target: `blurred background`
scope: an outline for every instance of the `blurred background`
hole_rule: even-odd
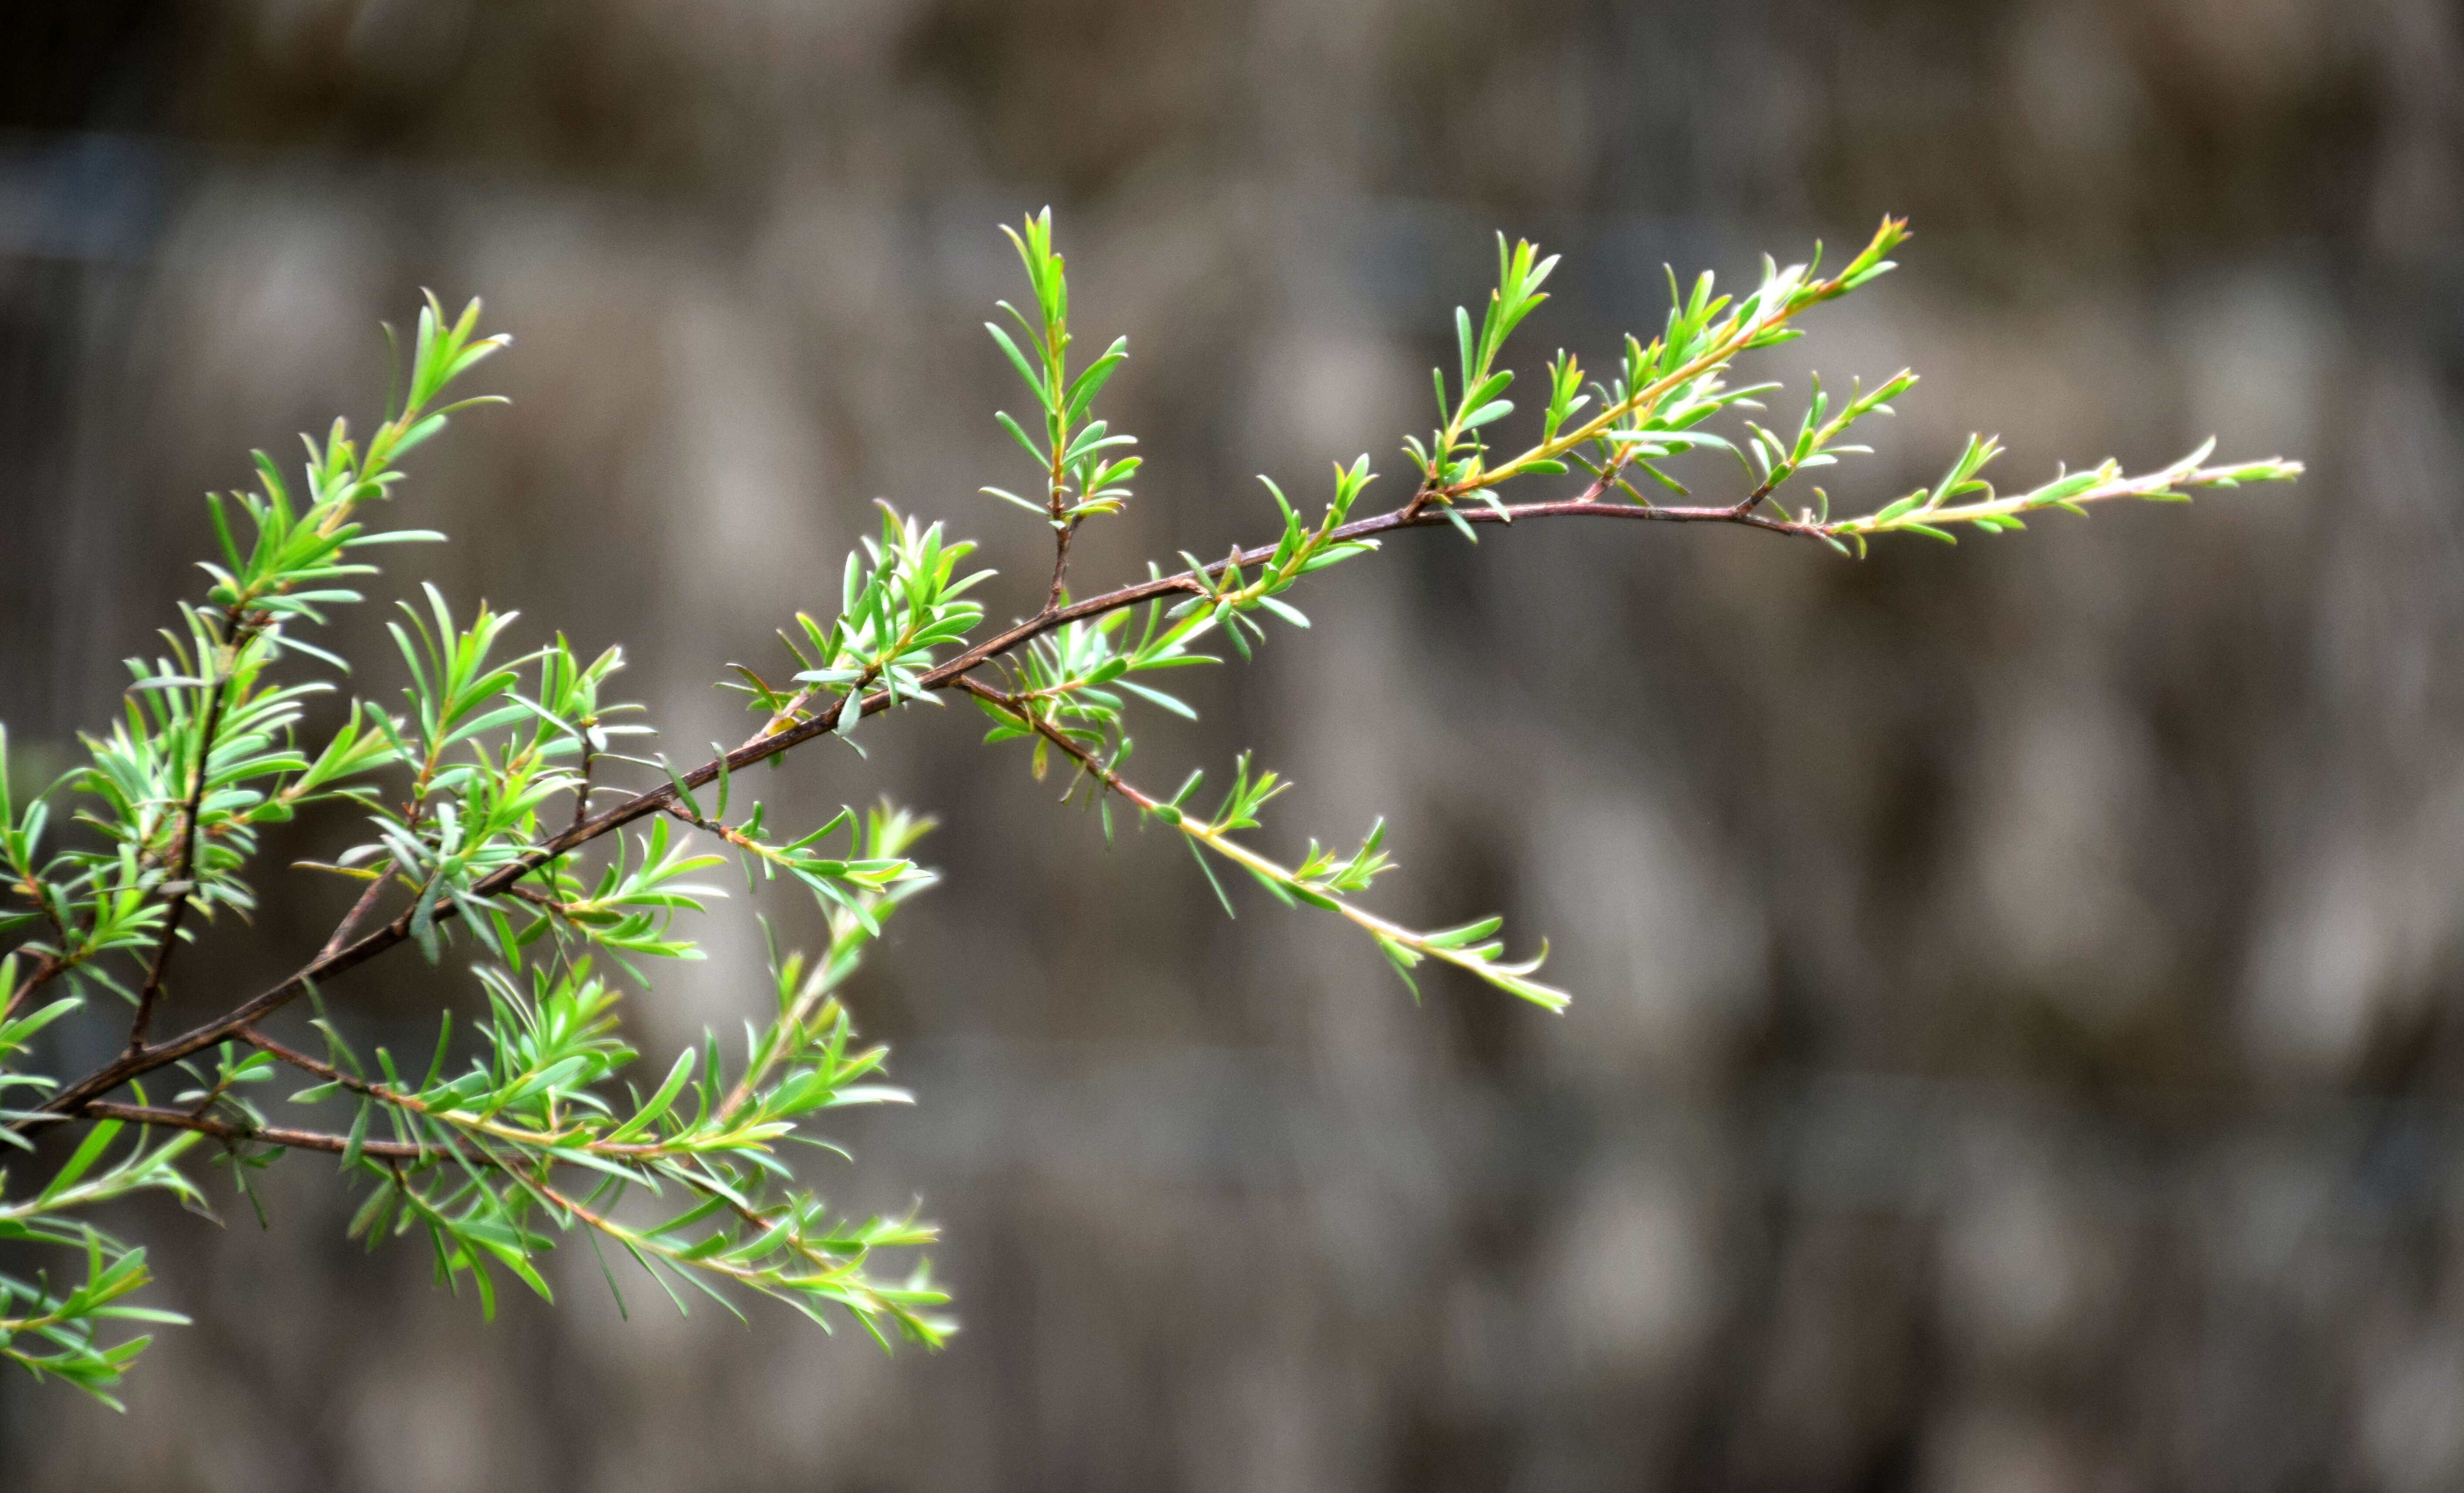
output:
[[[1251,749],[1299,780],[1263,837],[1278,852],[1392,820],[1384,911],[1426,926],[1503,910],[1579,999],[1556,1020],[1440,972],[1417,1009],[1365,942],[1250,894],[1228,923],[1177,844],[1100,833],[960,713],[913,712],[793,759],[762,791],[800,816],[889,794],[935,813],[941,887],[905,911],[853,998],[919,1105],[840,1127],[857,1160],[813,1173],[848,1208],[927,1207],[966,1330],[937,1357],[824,1336],[780,1309],[680,1321],[638,1280],[623,1321],[583,1250],[495,1322],[429,1284],[423,1249],[347,1244],[348,1198],[315,1158],[275,1171],[264,1233],[220,1180],[225,1228],[158,1206],[122,1215],[195,1328],[165,1333],[113,1415],[65,1391],[0,1378],[0,1467],[18,1489],[1145,1489],[2433,1490],[2464,1486],[2464,20],[2441,0],[1727,0],[1723,5],[1473,0],[42,0],[9,8],[0,75],[0,717],[35,765],[110,717],[122,655],[148,648],[211,542],[200,493],[251,482],[245,452],[381,406],[385,319],[475,294],[517,342],[480,381],[514,397],[415,456],[399,515],[459,542],[393,556],[380,598],[429,578],[629,659],[675,756],[750,728],[715,681],[801,608],[825,609],[878,495],[983,538],[998,616],[1039,601],[1046,538],[976,488],[1023,476],[990,410],[1018,395],[979,324],[1018,275],[996,223],[1054,204],[1084,335],[1132,339],[1111,408],[1150,460],[1131,513],[1081,538],[1082,586],[1271,532],[1257,471],[1322,502],[1330,460],[1371,451],[1395,496],[1455,305],[1485,294],[1496,230],[1567,253],[1521,362],[1658,327],[1664,262],[1727,278],[1912,215],[1908,267],[1763,361],[1793,420],[1806,374],[1926,374],[1871,461],[1825,475],[1843,505],[1929,480],[1971,428],[2002,432],[2010,482],[2112,454],[2144,468],[2218,433],[2226,455],[2304,457],[2307,481],[1848,561],[1759,534],[1595,526],[1404,535],[1301,598],[1318,624],[1196,684],[1201,723],[1144,722],[1139,758],[1158,781]],[[629,1004],[652,1051],[733,1027],[763,999],[750,908],[713,918],[714,956]],[[293,877],[253,930],[219,930],[179,993],[198,1012],[314,949],[342,898]],[[405,960],[331,993],[366,1039],[416,1050],[469,979]],[[373,604],[346,626],[368,693],[391,696]],[[799,937],[814,920],[775,892],[762,908]],[[330,823],[274,849],[330,854]]]

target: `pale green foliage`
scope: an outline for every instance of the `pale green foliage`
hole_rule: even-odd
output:
[[[1771,264],[1742,299],[1678,284],[1659,336],[1626,339],[1605,383],[1562,351],[1549,363],[1535,443],[1503,458],[1491,444],[1515,412],[1506,351],[1556,262],[1499,238],[1497,285],[1479,318],[1458,310],[1456,374],[1434,370],[1440,426],[1403,443],[1419,479],[1399,508],[1364,517],[1370,457],[1335,466],[1331,499],[1312,520],[1265,478],[1281,528],[1273,541],[1074,602],[1066,583],[1071,536],[1128,502],[1140,461],[1095,403],[1127,358],[1126,339],[1073,368],[1069,289],[1047,212],[1010,231],[1033,296],[987,329],[1035,401],[1030,422],[996,416],[1039,472],[1040,497],[984,489],[1035,514],[1057,537],[1043,607],[987,637],[967,542],[892,510],[845,564],[833,617],[796,616],[781,683],[733,665],[760,729],[692,770],[615,750],[649,730],[608,695],[621,652],[583,659],[562,637],[509,653],[515,613],[456,608],[430,585],[389,625],[403,677],[399,708],[355,701],[313,749],[300,741],[321,670],[348,666],[306,636],[373,571],[364,551],[439,535],[368,527],[369,505],[392,495],[399,457],[447,428],[446,388],[506,340],[476,335],[477,303],[451,321],[433,301],[421,313],[405,401],[362,446],[338,420],[293,486],[260,454],[257,492],[211,497],[210,587],[134,673],[121,717],[57,782],[12,797],[0,733],[0,1140],[24,1152],[55,1127],[84,1126],[77,1146],[35,1193],[0,1193],[0,1242],[82,1263],[81,1284],[0,1274],[0,1355],[104,1396],[147,1340],[116,1325],[175,1319],[127,1299],[147,1281],[144,1255],[83,1221],[93,1205],[149,1191],[205,1208],[190,1168],[205,1152],[239,1185],[291,1149],[330,1153],[362,1194],[353,1237],[425,1239],[438,1278],[493,1306],[499,1274],[547,1295],[539,1257],[569,1235],[626,1256],[675,1300],[749,1293],[935,1346],[953,1329],[923,1266],[887,1277],[877,1254],[929,1243],[926,1224],[833,1217],[781,1155],[827,1109],[908,1098],[881,1081],[884,1051],[860,1044],[840,993],[892,910],[933,881],[909,856],[929,823],[888,806],[783,837],[736,793],[736,773],[826,734],[850,744],[862,718],[961,689],[993,719],[988,741],[1027,740],[1038,780],[1059,754],[1111,836],[1112,800],[1180,835],[1228,912],[1235,906],[1211,863],[1237,866],[1282,903],[1333,912],[1365,932],[1408,986],[1432,959],[1552,1011],[1569,998],[1533,978],[1541,959],[1507,960],[1497,917],[1417,933],[1358,904],[1390,865],[1380,821],[1349,854],[1311,841],[1292,867],[1250,846],[1285,780],[1242,755],[1212,811],[1194,808],[1204,774],[1159,797],[1125,780],[1137,711],[1195,714],[1162,685],[1165,672],[1252,653],[1273,621],[1309,627],[1287,593],[1400,529],[1582,516],[1734,523],[1861,552],[1876,535],[2015,529],[2031,512],[2293,476],[2286,461],[2205,466],[2209,451],[2135,479],[2110,462],[2006,499],[1979,475],[1999,446],[1973,438],[1938,485],[1838,520],[1820,488],[1792,514],[1777,496],[1794,478],[1866,450],[1842,439],[1916,383],[1905,371],[1837,402],[1815,386],[1793,433],[1744,418],[1775,384],[1729,384],[1736,358],[1795,339],[1799,315],[1884,274],[1904,230],[1892,221],[1837,275]],[[363,892],[325,948],[282,983],[174,1038],[149,1031],[167,968],[201,919],[256,905],[247,870],[263,826],[317,809],[363,828],[321,865]],[[621,1032],[621,997],[653,960],[698,956],[679,924],[723,893],[697,879],[734,858],[749,885],[801,886],[823,910],[829,942],[819,958],[774,952],[771,1005],[732,1061],[715,1037],[645,1070]],[[488,1017],[460,1037],[447,1015],[424,1062],[356,1050],[320,999],[352,967],[407,941],[442,962],[461,928]],[[100,995],[135,1007],[123,1057],[68,1084],[39,1062],[49,1037]],[[1657,506],[1632,479],[1689,495],[1669,464],[1707,448],[1739,463],[1747,490],[1711,507]],[[318,1006],[316,1052],[276,1042],[258,1023],[303,995]],[[1514,505],[1500,490],[1582,469],[1580,490]],[[600,784],[610,762],[634,771],[634,789]],[[176,1073],[167,1106],[144,1088]]]
[[[1127,338],[1116,338],[1106,352],[1074,376],[1068,372],[1068,292],[1062,256],[1053,251],[1049,209],[1025,222],[1023,233],[1004,228],[1029,277],[1038,314],[1032,320],[1006,300],[999,303],[1027,336],[1036,354],[1031,360],[997,322],[984,324],[1037,401],[1042,416],[1042,444],[1004,411],[996,412],[996,419],[1045,473],[1045,500],[1041,505],[998,487],[981,490],[1045,516],[1059,529],[1092,516],[1117,513],[1131,494],[1125,484],[1142,465],[1138,456],[1109,454],[1136,442],[1133,436],[1110,433],[1108,422],[1089,418],[1093,401],[1127,356]]]

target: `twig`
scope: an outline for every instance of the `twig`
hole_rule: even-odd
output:
[[[1080,520],[1061,521],[1057,520],[1055,561],[1045,608],[1047,613],[1061,607],[1066,589],[1066,579],[1072,539]]]
[[[338,1153],[349,1152],[350,1140],[344,1135],[277,1127],[253,1127],[224,1119],[168,1109],[99,1100],[86,1103],[82,1111],[89,1116],[194,1131],[236,1144],[253,1141],[295,1149]],[[363,1138],[358,1149],[362,1154],[387,1160],[427,1160],[443,1153],[444,1147]],[[467,1159],[501,1169],[504,1162],[483,1148],[466,1143],[461,1150]]]
[[[130,1051],[54,1094],[38,1112],[14,1122],[12,1130],[71,1117],[127,1081],[231,1038],[305,993],[411,938],[407,909],[390,922],[312,963],[224,1015],[159,1043]],[[1733,505],[1680,507],[1606,504],[1585,498],[1430,511],[1417,497],[1415,503],[1331,530],[1329,543],[1451,523],[1509,524],[1557,517],[1613,518],[1641,522],[1726,524],[1791,537],[1829,540],[1836,535],[1860,533],[1859,519],[1825,524],[1742,513]],[[920,691],[965,688],[973,670],[1068,624],[1175,594],[1205,593],[1207,581],[1233,565],[1253,566],[1272,559],[1274,545],[1237,551],[1204,567],[1116,588],[1061,607],[1048,607],[917,676]],[[473,886],[474,898],[493,898],[559,857],[647,816],[666,811],[679,794],[672,782],[643,792],[543,842]],[[723,757],[678,775],[688,790],[769,759],[834,731],[848,699],[841,696],[827,708],[781,731],[757,736]],[[2141,495],[2149,488],[2200,482],[2201,472],[2169,470],[2073,497],[2074,503]],[[895,702],[886,691],[861,697],[864,714],[881,714]],[[444,901],[432,911],[438,922],[459,915],[457,904]]]
[[[53,889],[22,867],[21,889],[33,899],[59,944],[59,952],[43,954],[5,1002],[0,1002],[0,1022],[6,1022],[39,987],[83,959],[86,955],[69,952],[74,941],[66,919],[53,900]]]
[[[1125,781],[1086,748],[1044,717],[1033,712],[1024,696],[1005,692],[983,684],[970,675],[959,679],[957,687],[1015,715],[1060,750],[1101,787],[1117,794],[1143,810],[1154,810],[1160,801]]]
[[[371,879],[366,889],[336,928],[318,956],[319,961],[331,958],[345,945],[351,933],[362,919],[371,911],[381,895],[387,877],[382,873]]]
[[[409,940],[409,910],[341,949],[321,954],[306,967],[222,1016],[154,1045],[132,1050],[55,1093],[38,1113],[14,1125],[67,1118],[125,1082],[233,1037],[306,992]],[[1616,517],[1662,522],[1724,522],[1785,535],[1820,537],[1821,526],[1739,514],[1731,507],[1627,507],[1579,499],[1441,513],[1401,508],[1339,527],[1329,538],[1331,542],[1451,522],[1507,523],[1546,517]],[[1059,608],[1048,608],[918,676],[922,690],[954,689],[976,669],[1066,625],[1175,593],[1202,592],[1201,575],[1210,579],[1233,565],[1256,565],[1273,557],[1273,545],[1237,551],[1197,572],[1186,572],[1117,588]],[[568,828],[473,886],[474,898],[495,897],[544,865],[602,836],[669,807],[678,796],[673,783],[649,790]],[[789,729],[756,737],[725,756],[679,775],[685,787],[695,788],[716,779],[722,767],[738,772],[832,732],[847,702],[845,697]],[[886,691],[861,699],[866,715],[885,712],[893,703]],[[455,903],[443,902],[432,911],[439,922],[458,915]]]
[[[591,788],[591,776],[596,763],[596,755],[591,748],[588,738],[584,736],[582,745],[582,757],[578,772],[573,811],[567,829],[580,825],[586,817]]]
[[[236,1033],[239,1039],[278,1060],[319,1078],[368,1097],[398,1104],[402,1097],[365,1080],[341,1070],[332,1065],[266,1036],[253,1025]]]
[[[181,849],[162,889],[174,896],[138,999],[126,1051],[131,1057],[144,1051],[147,1032],[192,894],[199,889],[193,878],[202,802],[210,775],[210,759],[220,720],[229,694],[231,671],[251,637],[248,627],[240,626],[227,650],[230,666],[217,671],[198,739],[192,782],[180,818]],[[237,617],[229,617],[225,626],[237,626]]]
[[[28,977],[0,1004],[0,1023],[7,1022],[36,989],[65,968],[68,961],[52,955],[39,956]]]
[[[1751,514],[1753,510],[1775,491],[1780,482],[1793,473],[1792,469],[1777,466],[1769,476],[1743,499],[1728,511],[1731,517],[1741,519]]]

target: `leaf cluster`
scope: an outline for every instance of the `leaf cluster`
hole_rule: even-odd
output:
[[[57,780],[15,794],[0,740],[0,1143],[39,1161],[38,1138],[64,1130],[77,1141],[31,1193],[0,1188],[0,1258],[81,1261],[82,1270],[0,1273],[0,1357],[106,1397],[148,1340],[124,1325],[177,1320],[132,1299],[148,1280],[145,1253],[95,1228],[89,1209],[146,1192],[205,1208],[193,1168],[210,1161],[263,1218],[253,1176],[295,1150],[331,1156],[359,1197],[353,1238],[424,1241],[438,1280],[494,1308],[503,1280],[549,1295],[541,1258],[570,1239],[586,1241],[623,1302],[612,1254],[647,1274],[676,1305],[768,1296],[816,1319],[937,1347],[954,1329],[920,1249],[935,1237],[918,1219],[835,1215],[792,1164],[790,1145],[836,1152],[820,1128],[840,1108],[908,1100],[858,1032],[844,991],[892,912],[935,879],[911,855],[931,822],[891,806],[778,829],[737,775],[823,736],[849,743],[865,717],[963,692],[991,718],[988,742],[1023,742],[1035,779],[1067,763],[1065,798],[1177,835],[1229,914],[1228,865],[1283,905],[1327,912],[1360,930],[1414,994],[1433,960],[1553,1012],[1571,998],[1535,977],[1545,955],[1511,960],[1496,915],[1417,932],[1362,904],[1392,866],[1380,819],[1350,852],[1312,837],[1288,866],[1254,847],[1286,779],[1239,753],[1224,792],[1200,813],[1201,770],[1163,796],[1127,779],[1142,711],[1196,717],[1165,671],[1252,656],[1273,622],[1309,629],[1294,594],[1322,570],[1374,553],[1388,534],[1575,517],[1731,524],[1861,554],[1877,536],[2014,532],[2038,513],[2293,477],[2291,461],[2210,464],[2212,446],[2138,477],[2109,460],[2006,498],[1983,475],[2000,444],[1973,436],[1934,485],[1841,519],[1820,487],[1792,512],[1789,484],[1868,450],[1855,435],[1916,384],[1905,370],[1838,400],[1814,383],[1795,424],[1761,419],[1779,384],[1743,381],[1736,361],[1799,338],[1804,315],[1889,273],[1905,226],[1890,219],[1838,273],[1769,261],[1744,295],[1669,276],[1670,307],[1654,337],[1622,336],[1596,379],[1562,348],[1545,366],[1541,405],[1517,424],[1510,340],[1540,304],[1557,259],[1499,235],[1496,282],[1479,318],[1457,309],[1455,370],[1433,369],[1439,425],[1402,443],[1418,481],[1397,508],[1368,514],[1371,458],[1334,464],[1331,496],[1312,517],[1263,475],[1279,525],[1271,540],[1073,599],[1067,571],[1077,527],[1121,511],[1140,459],[1095,404],[1128,358],[1125,339],[1073,366],[1070,289],[1048,209],[1010,231],[1031,296],[987,330],[1034,402],[1028,420],[996,417],[1039,470],[1040,495],[984,490],[1035,514],[1055,538],[1043,604],[988,633],[970,542],[891,506],[837,573],[836,610],[781,630],[792,668],[731,667],[759,728],[695,767],[638,751],[650,728],[614,695],[622,650],[577,651],[562,634],[517,651],[515,614],[422,587],[388,625],[402,684],[393,705],[357,699],[314,732],[310,703],[351,666],[311,637],[375,572],[373,547],[442,537],[368,523],[405,479],[398,461],[448,428],[451,385],[507,342],[430,299],[419,315],[401,399],[363,442],[338,420],[293,480],[260,452],[255,491],[209,496],[208,586],[131,672],[120,714]],[[699,956],[685,926],[727,894],[704,876],[734,860],[751,895],[782,887],[813,899],[827,943],[814,957],[771,945],[770,990],[735,1058],[714,1034],[647,1069],[621,1019],[660,961]],[[319,952],[279,983],[168,1038],[151,1029],[197,920],[251,913],[264,827],[311,815],[335,848],[304,867],[347,879],[359,899]],[[459,1031],[447,1009],[424,1058],[358,1050],[326,1002],[351,969],[403,944],[464,959],[487,1015]],[[70,1081],[55,1064],[99,992],[132,1009],[118,1057]],[[1705,450],[1736,461],[1745,485],[1727,500],[1697,505],[1678,468]],[[300,1046],[266,1024],[303,1000],[317,1013]],[[1509,483],[1572,483],[1509,503]],[[165,1077],[183,1081],[166,1105],[146,1096]]]

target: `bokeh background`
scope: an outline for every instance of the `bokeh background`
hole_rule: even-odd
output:
[[[2001,431],[2013,481],[2111,453],[2146,466],[2218,433],[2228,454],[2305,457],[2308,481],[1941,548],[1907,539],[1857,565],[1752,533],[1585,527],[1407,536],[1310,588],[1316,625],[1199,684],[1203,722],[1140,730],[1151,777],[1256,750],[1300,782],[1269,824],[1272,848],[1393,822],[1386,909],[1428,923],[1505,910],[1580,1000],[1559,1020],[1440,974],[1419,1008],[1344,928],[1246,897],[1230,924],[1176,844],[1101,834],[957,714],[910,713],[764,780],[798,814],[890,793],[936,813],[942,887],[905,912],[854,999],[920,1104],[841,1128],[858,1159],[815,1175],[850,1208],[927,1206],[966,1330],[937,1357],[823,1336],[779,1310],[679,1320],[639,1281],[623,1321],[583,1250],[495,1322],[429,1284],[423,1250],[345,1243],[349,1201],[314,1158],[270,1180],[272,1226],[131,1211],[189,1328],[165,1334],[116,1416],[63,1391],[0,1379],[0,1482],[25,1490],[940,1489],[2438,1490],[2464,1486],[2464,21],[2442,0],[1725,0],[1717,5],[1561,0],[23,0],[0,26],[0,717],[33,759],[109,717],[121,656],[146,648],[210,542],[200,492],[250,481],[244,454],[383,399],[382,319],[476,293],[517,343],[484,378],[513,398],[416,456],[403,514],[458,543],[396,558],[380,596],[426,576],[594,648],[620,640],[676,756],[747,727],[712,682],[802,607],[824,608],[879,495],[982,537],[1002,615],[1034,605],[1045,538],[976,487],[1019,475],[989,411],[1016,394],[979,324],[1017,274],[995,223],[1055,204],[1087,331],[1133,340],[1112,407],[1150,457],[1134,508],[1080,541],[1085,582],[1267,532],[1259,470],[1316,497],[1330,459],[1372,451],[1394,494],[1453,305],[1481,296],[1498,229],[1567,252],[1524,360],[1657,326],[1663,261],[1728,275],[1912,214],[1909,266],[1766,362],[1793,419],[1805,374],[1925,372],[1877,457],[1829,482],[1843,503],[1929,479],[1970,428]],[[732,1026],[762,998],[743,902],[717,917],[714,957],[630,1006],[654,1050]],[[317,946],[340,902],[286,882],[253,933],[217,933],[178,994],[198,1010]],[[408,962],[331,993],[366,1039],[416,1049],[468,980]],[[375,651],[355,688],[396,687]]]

